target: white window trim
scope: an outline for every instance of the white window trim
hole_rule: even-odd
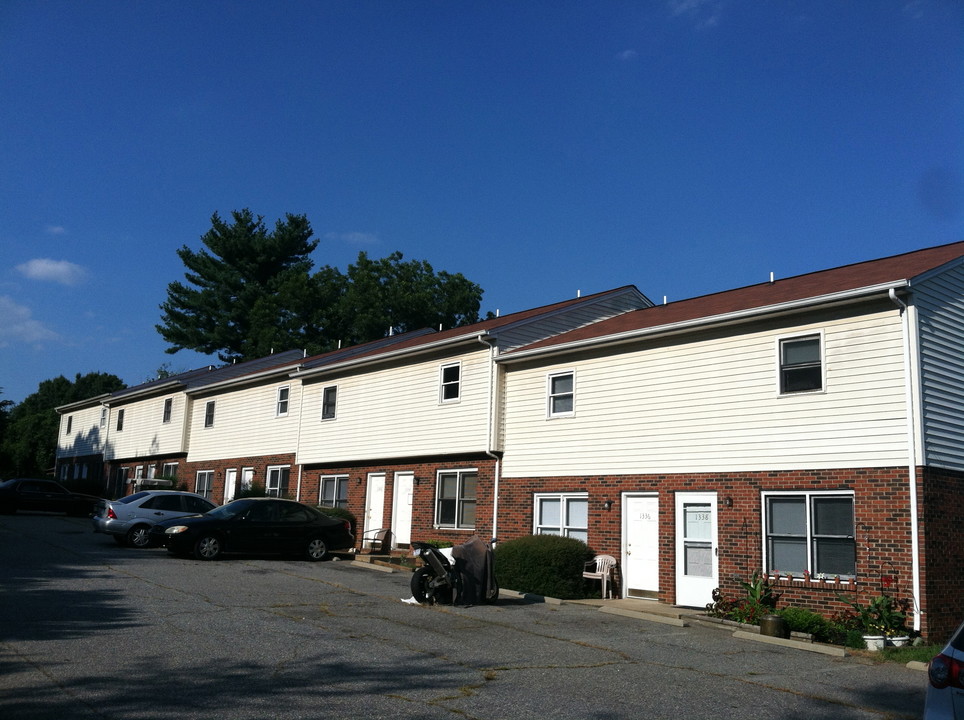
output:
[[[565,524],[565,504],[570,500],[586,500],[588,504],[589,495],[588,492],[542,492],[533,494],[533,535],[541,534],[540,529],[547,526],[539,524],[539,504],[541,500],[550,499],[560,500],[560,534],[567,537],[570,527]],[[585,530],[588,535],[588,528],[575,528],[574,525],[572,529]]]
[[[281,482],[280,484],[281,471],[287,469],[289,472],[289,483],[291,479],[290,474],[291,468],[291,464],[284,464],[282,465],[275,465],[267,466],[265,472],[265,491],[268,496],[273,497],[283,497],[282,493]],[[278,485],[276,489],[277,494],[272,496],[271,492],[272,488],[270,484],[271,481],[272,471],[277,471],[278,475]]]
[[[216,400],[205,401],[203,423],[203,427],[206,428],[214,427],[215,423],[216,407]],[[209,408],[210,410],[210,417],[209,414]]]
[[[209,496],[213,494],[213,482],[215,478],[215,470],[201,470],[196,472],[195,483],[195,493],[201,495],[206,498],[210,499]],[[200,479],[202,475],[209,475],[209,484],[203,493],[200,486]]]
[[[101,408],[101,413],[99,425],[101,427],[106,427],[108,420],[108,410],[105,406]]]
[[[162,410],[162,424],[168,424],[172,421],[173,413],[173,398],[166,398],[163,403]]]
[[[460,360],[452,363],[446,363],[439,366],[439,404],[448,404],[459,403],[461,399],[462,371],[462,364]],[[458,380],[455,382],[444,383],[444,374],[445,370],[453,367],[458,367]],[[452,398],[444,398],[444,387],[456,385],[456,396]]]
[[[288,416],[289,412],[291,394],[289,385],[277,387],[276,402],[276,417],[284,417]],[[282,392],[285,392],[285,396],[282,400]]]
[[[321,388],[321,403],[320,416],[322,421],[327,422],[337,420],[339,399],[339,386],[337,385],[327,385]],[[325,395],[327,390],[333,389],[335,394],[334,413],[329,417],[325,417]]]
[[[546,419],[564,418],[575,416],[576,373],[574,369],[551,372],[546,377]],[[553,412],[553,398],[562,396],[554,396],[552,393],[552,380],[562,376],[571,375],[572,379],[572,388],[571,392],[572,400],[572,410],[563,412]]]
[[[470,525],[459,525],[459,519],[462,501],[461,493],[463,476],[469,474],[476,474],[476,513],[479,509],[478,496],[478,468],[447,468],[436,471],[434,507],[434,527],[438,529],[459,530],[476,530],[479,515],[476,515],[476,523]],[[459,492],[456,498],[456,505],[455,520],[453,524],[442,524],[439,517],[439,497],[442,475],[455,473],[458,477],[458,486]]]
[[[337,503],[338,499],[337,494],[338,484],[343,480],[347,481],[349,478],[349,474],[336,474],[332,475],[322,475],[319,479],[319,489],[318,504],[323,506],[325,502],[324,495],[324,488],[326,481],[330,481],[334,482],[335,486],[334,500],[335,504],[334,507],[337,507]],[[347,482],[346,484],[346,503],[347,501]]]
[[[783,398],[821,394],[825,394],[827,386],[826,367],[827,369],[825,336],[823,328],[811,331],[795,333],[776,337],[775,342],[775,380],[776,396]],[[814,337],[818,338],[820,351],[821,386],[819,389],[802,391],[784,392],[782,388],[782,344],[786,341],[803,340]]]
[[[854,509],[854,522],[855,544],[856,548],[856,532],[857,528],[855,491],[846,490],[834,490],[820,491],[815,490],[811,491],[761,491],[760,523],[761,533],[761,553],[762,563],[765,569],[768,564],[767,545],[768,530],[767,519],[767,511],[768,499],[774,497],[801,497],[805,498],[806,516],[806,538],[807,570],[817,576],[818,574],[814,565],[811,502],[812,498],[835,497],[849,497],[853,503]],[[852,578],[856,575],[840,575],[841,578]],[[781,571],[779,567],[774,570]]]

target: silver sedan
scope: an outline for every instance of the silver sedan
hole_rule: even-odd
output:
[[[141,548],[150,545],[149,534],[152,526],[161,521],[189,515],[203,514],[217,506],[205,498],[194,493],[175,491],[154,490],[138,492],[116,500],[104,501],[95,511],[92,521],[95,532],[109,534],[121,545]]]

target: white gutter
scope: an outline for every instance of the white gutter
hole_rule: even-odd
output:
[[[488,342],[485,334],[478,334],[477,341],[489,347],[489,364],[488,411],[487,427],[486,431],[485,454],[495,460],[494,470],[493,493],[492,538],[497,538],[499,503],[499,493],[501,462],[499,456],[492,451],[494,419],[497,404],[495,378],[495,363],[496,347],[495,342],[490,338]]]
[[[145,396],[156,394],[161,391],[183,387],[182,381],[178,380],[173,380],[130,392],[126,392],[122,390],[116,392],[124,394],[117,395],[114,399],[116,404],[120,404]],[[111,407],[111,403],[106,401],[101,404]],[[116,393],[111,393],[107,396],[114,396]]]
[[[291,372],[291,366],[287,367],[277,367],[259,372],[235,377],[218,382],[208,384],[185,390],[185,393],[189,395],[199,395],[213,390],[217,390],[227,386],[238,385],[242,385],[266,379],[276,375],[279,376],[290,376]],[[296,373],[301,363],[293,364]]]
[[[912,596],[913,600],[914,630],[919,632],[921,627],[920,592],[920,561],[917,474],[916,442],[914,404],[913,373],[913,361],[910,334],[911,330],[909,306],[897,296],[895,291],[892,287],[889,292],[890,300],[898,306],[902,322],[905,386],[905,400],[907,408],[908,476],[909,509],[911,526],[912,575]]]
[[[324,364],[315,368],[306,369],[300,368],[289,374],[293,378],[304,378],[346,368],[359,367],[370,364],[379,363],[401,356],[416,355],[433,351],[443,347],[475,341],[488,334],[475,332],[414,347],[398,349],[383,353],[375,351],[375,354],[346,360],[338,363]]]
[[[503,355],[498,361],[503,363],[545,355],[550,355],[600,345],[606,345],[633,341],[639,339],[679,332],[700,327],[739,322],[759,316],[789,312],[814,306],[855,300],[865,296],[883,293],[908,286],[908,280],[901,280],[814,297],[716,315],[702,317],[670,324],[631,330],[623,332],[534,349],[513,351],[507,355]],[[659,312],[658,307],[651,309],[644,309],[648,312]]]
[[[76,409],[81,409],[87,407],[92,407],[95,405],[103,405],[103,400],[110,397],[111,393],[103,393],[103,394],[93,397],[59,406],[54,408],[57,413],[61,414],[72,411]]]

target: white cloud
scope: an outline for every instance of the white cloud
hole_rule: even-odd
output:
[[[371,245],[378,244],[379,240],[378,235],[373,233],[355,232],[340,233],[330,232],[325,235],[326,239],[344,242],[353,245]]]
[[[669,0],[668,5],[673,16],[687,16],[693,19],[699,29],[711,27],[718,25],[722,12],[722,3],[718,0]]]
[[[619,54],[619,58],[624,61],[631,61],[635,59],[638,55],[637,51],[631,49],[623,51]]]
[[[16,267],[19,272],[29,279],[54,282],[66,285],[76,285],[86,278],[87,272],[83,267],[67,261],[58,261],[42,258],[29,261]]]
[[[38,321],[32,318],[32,313],[30,309],[17,303],[11,298],[7,296],[0,296],[0,348],[9,345],[11,340],[16,340],[36,344],[59,339],[59,335],[46,327]]]
[[[52,235],[63,235],[67,233],[66,229],[62,226],[48,225],[45,229],[46,233]]]

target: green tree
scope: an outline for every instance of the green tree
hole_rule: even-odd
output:
[[[215,212],[211,229],[201,239],[205,247],[196,253],[184,245],[177,253],[186,266],[186,282],[170,282],[158,331],[169,344],[168,353],[189,348],[205,354],[216,354],[225,362],[263,357],[275,351],[299,348],[314,353],[377,339],[389,333],[428,327],[454,327],[478,321],[482,289],[462,275],[435,271],[427,261],[404,261],[400,251],[376,261],[363,252],[345,273],[327,265],[312,274],[313,262],[310,257],[317,245],[306,217],[289,214],[268,233],[262,218],[246,210],[232,212],[233,224],[227,224]]]
[[[225,362],[268,355],[271,351],[300,346],[290,342],[309,325],[310,318],[303,316],[304,308],[311,306],[313,300],[309,275],[313,265],[310,255],[318,245],[306,216],[287,214],[269,233],[262,216],[255,217],[248,209],[232,212],[233,223],[228,224],[216,213],[211,217],[212,228],[200,238],[206,249],[196,252],[184,245],[177,253],[187,269],[186,278],[188,284],[173,282],[168,285],[167,299],[162,305],[162,324],[155,327],[169,345],[166,351],[171,354],[183,349],[192,349],[207,354],[216,354]]]
[[[482,288],[459,273],[436,272],[427,261],[404,261],[401,251],[374,261],[361,251],[356,262],[350,265],[339,286],[340,294],[336,302],[329,331],[348,344],[356,344],[385,336],[389,332],[404,332],[426,327],[450,328],[478,322]]]
[[[62,376],[41,382],[37,391],[12,408],[7,415],[6,430],[0,444],[0,456],[4,464],[0,469],[0,475],[5,477],[28,476],[40,477],[54,467],[59,426],[59,415],[54,411],[56,407],[124,388],[124,383],[115,375],[104,373],[90,373],[83,375],[77,374],[73,383]]]

